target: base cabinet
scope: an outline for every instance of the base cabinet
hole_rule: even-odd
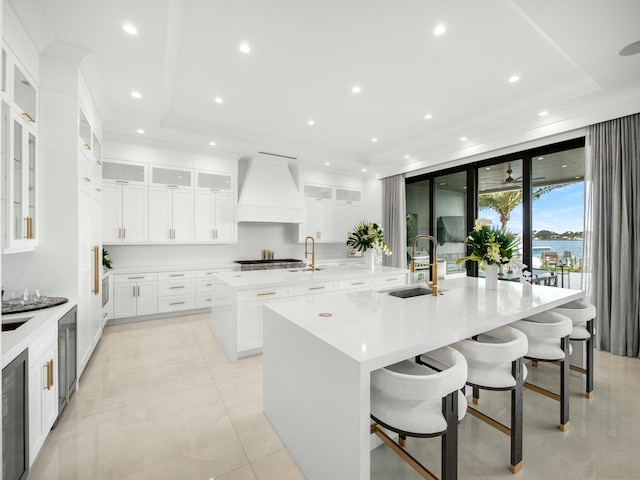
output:
[[[29,347],[29,456],[31,465],[39,452],[58,415],[58,346],[57,342],[58,338],[57,325],[54,325]]]
[[[158,309],[157,282],[157,274],[151,274],[129,275],[114,275],[114,318],[121,318],[152,314],[157,313]]]

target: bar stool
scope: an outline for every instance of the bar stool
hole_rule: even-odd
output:
[[[585,395],[588,399],[593,397],[594,379],[594,370],[593,366],[594,352],[594,327],[593,323],[596,315],[596,306],[583,301],[576,300],[551,310],[554,312],[568,316],[572,320],[573,328],[570,337],[570,341],[575,342],[585,342],[586,352],[586,369],[575,365],[570,365],[570,369],[576,371],[585,375]]]
[[[464,340],[450,346],[462,353],[468,363],[468,376],[466,384],[473,388],[473,404],[479,404],[479,390],[511,391],[511,421],[509,427],[473,408],[468,406],[469,413],[511,437],[511,450],[510,471],[515,474],[522,468],[523,382],[526,377],[526,368],[523,364],[523,358],[527,353],[528,345],[527,336],[522,332],[507,325],[476,336],[473,340]]]
[[[377,436],[424,478],[436,478],[432,473],[409,453],[404,449],[406,436],[422,438],[442,436],[442,470],[441,479],[446,480],[457,479],[458,422],[465,416],[467,404],[460,390],[464,385],[467,377],[467,365],[463,356],[453,348],[444,347],[423,355],[424,360],[438,365],[437,370],[408,360],[371,372],[371,419],[375,422],[371,426],[371,433]],[[381,426],[400,435],[400,442],[396,442],[385,433]]]
[[[528,350],[525,357],[535,362],[549,362],[558,363],[560,367],[560,395],[535,385],[525,382],[524,387],[559,401],[560,405],[560,430],[565,431],[569,429],[569,397],[568,393],[569,387],[569,336],[573,327],[571,319],[564,315],[550,311],[546,311],[515,322],[510,325],[526,334],[528,341]]]

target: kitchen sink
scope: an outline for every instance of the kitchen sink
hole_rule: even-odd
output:
[[[432,290],[426,287],[419,286],[415,287],[405,288],[389,291],[388,294],[399,298],[410,298],[418,296],[428,295],[432,295]]]
[[[18,328],[34,317],[20,317],[16,318],[4,319],[2,321],[2,331],[10,331],[14,330]]]

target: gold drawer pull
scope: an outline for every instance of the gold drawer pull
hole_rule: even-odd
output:
[[[388,278],[390,279],[386,279],[386,281],[396,281],[400,279],[397,278]]]
[[[208,287],[212,286],[212,284],[210,283],[207,284],[204,285]]]
[[[258,296],[265,296],[274,295],[278,293],[276,292],[266,292],[264,293],[260,293],[256,295]]]
[[[22,115],[26,117],[31,123],[35,123],[35,119],[27,112],[22,112]]]
[[[185,274],[171,274],[168,276],[173,277],[184,277]]]
[[[143,279],[146,277],[142,276],[137,276],[135,277],[128,277],[129,280],[136,279]]]
[[[170,303],[170,305],[181,305],[185,303],[186,302],[174,302]]]
[[[91,183],[91,179],[87,177],[85,177],[83,178],[85,182]]]
[[[170,287],[170,289],[181,289],[186,287],[184,286],[174,286]]]
[[[355,282],[351,283],[351,285],[361,285],[366,283],[364,282]]]
[[[122,180],[116,180],[116,183],[124,184],[128,184],[129,182],[130,181]]]
[[[91,150],[91,146],[89,144],[85,143],[84,146],[86,149],[90,151]]]
[[[321,287],[309,287],[308,290],[321,290],[327,288],[323,286],[319,286]]]

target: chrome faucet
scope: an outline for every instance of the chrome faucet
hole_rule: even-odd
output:
[[[315,241],[313,237],[308,235],[305,239],[305,247],[304,258],[307,259],[308,253],[308,240],[310,239],[312,243],[312,251],[310,252],[312,256],[311,269],[313,271],[315,271]]]
[[[432,236],[428,235],[416,235],[413,240],[410,269],[411,272],[415,272],[415,252],[416,248],[417,240],[421,238],[426,238],[433,242],[433,256],[432,263],[428,264],[431,268],[433,283],[429,283],[429,281],[425,279],[425,281],[428,287],[431,288],[433,297],[438,295],[438,286],[437,282],[438,278],[437,269],[437,260],[436,251],[437,243],[436,239]]]

